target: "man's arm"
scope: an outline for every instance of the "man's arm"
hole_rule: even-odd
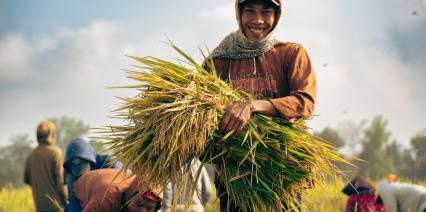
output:
[[[172,205],[173,197],[173,187],[172,182],[168,182],[164,188],[163,193],[163,198],[161,202],[161,210],[164,211],[169,211]]]
[[[202,168],[201,177],[201,200],[204,207],[206,206],[210,199],[212,195],[212,187],[209,176],[205,167]]]
[[[387,212],[397,212],[397,201],[393,193],[393,191],[385,189],[381,192],[380,191],[380,196],[383,202]]]
[[[238,134],[249,121],[253,113],[258,113],[270,116],[279,116],[279,113],[271,102],[267,100],[252,100],[243,103],[239,103],[231,105],[225,107],[225,114],[222,121],[221,126],[221,130],[227,133],[234,130],[234,134]]]
[[[238,134],[248,122],[253,113],[258,113],[270,116],[278,116],[290,121],[294,118],[306,117],[312,115],[314,109],[316,94],[316,82],[312,66],[309,58],[303,47],[300,45],[295,49],[288,67],[287,78],[290,90],[290,95],[285,97],[266,100],[253,100],[242,103],[233,104],[226,107],[221,126],[221,130],[227,133],[234,130],[234,134]]]
[[[304,48],[299,44],[294,50],[287,68],[287,79],[289,87],[289,95],[281,98],[269,99],[279,113],[280,116],[285,119],[290,121],[295,118],[299,118],[311,116],[314,109],[316,97],[316,81],[314,71],[308,55]],[[287,67],[283,67],[284,70]]]
[[[28,156],[25,163],[24,176],[24,183],[28,185],[31,185],[31,174],[29,161]]]
[[[53,177],[55,181],[57,189],[59,192],[60,197],[61,199],[59,200],[57,200],[65,206],[66,204],[66,192],[64,188],[64,177],[63,158],[62,153],[59,147],[55,153],[53,164]]]

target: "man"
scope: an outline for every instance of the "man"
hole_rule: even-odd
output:
[[[74,200],[72,194],[74,182],[78,180],[81,176],[90,171],[93,170],[105,168],[121,168],[121,164],[117,162],[112,164],[110,164],[111,157],[108,155],[100,155],[96,154],[94,150],[91,146],[84,138],[78,138],[71,141],[67,147],[65,160],[63,166],[66,172],[66,182],[68,190],[70,194],[68,199],[70,204],[66,206],[66,211],[73,211],[78,209],[79,207]]]
[[[412,212],[426,212],[426,188],[422,186],[406,183],[401,183],[388,178],[388,181],[384,181],[379,184],[378,188],[380,195],[382,199],[387,212],[411,211]]]
[[[51,121],[42,121],[37,128],[37,137],[38,145],[29,155],[26,160],[25,167],[24,182],[32,187],[33,195],[36,211],[62,211],[66,203],[66,199],[63,184],[63,166],[62,168],[63,156],[61,150],[56,145],[56,127]]]
[[[255,99],[227,106],[221,124],[221,129],[226,133],[238,134],[248,122],[254,112],[270,116],[280,117],[289,121],[312,115],[314,108],[316,96],[316,81],[309,57],[303,47],[298,44],[278,41],[274,37],[281,18],[282,10],[282,0],[236,0],[236,15],[239,26],[238,31],[233,32],[222,40],[218,47],[214,49],[211,55],[219,75],[222,79],[228,81],[232,87],[251,93]],[[219,180],[216,184],[221,202],[221,210],[225,210],[227,203],[227,195]]]
[[[159,210],[161,206],[161,189],[155,189],[151,191],[143,192],[139,192],[139,182],[138,178],[130,173],[122,172],[117,169],[101,169],[89,172],[76,181],[73,192],[74,198],[78,200],[83,212],[86,211],[96,212],[111,211],[139,212],[151,212]]]
[[[345,212],[384,212],[386,211],[384,207],[380,196],[372,184],[362,177],[361,176],[357,176],[341,190],[343,193],[349,196],[348,200],[347,200]]]

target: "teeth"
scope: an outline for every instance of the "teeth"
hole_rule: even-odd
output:
[[[249,28],[250,30],[251,31],[255,33],[262,33],[264,30],[261,28]]]

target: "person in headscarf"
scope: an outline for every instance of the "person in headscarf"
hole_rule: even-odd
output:
[[[140,191],[140,180],[134,175],[129,172],[124,172],[117,169],[98,169],[100,170],[90,171],[76,181],[73,192],[74,198],[78,200],[83,212],[87,211],[88,212],[120,211],[127,212],[151,212],[160,210],[162,198],[161,188],[158,188],[143,192]]]
[[[389,175],[387,180],[380,182],[378,188],[387,212],[403,212],[407,211],[414,212],[426,212],[426,187],[419,185],[412,184],[408,183],[401,183],[396,176]]]
[[[78,138],[71,141],[67,147],[65,160],[63,166],[66,172],[66,182],[69,194],[73,191],[74,182],[78,180],[81,176],[90,171],[99,169],[108,168],[121,168],[121,163],[117,162],[115,163],[111,163],[111,155],[98,155],[91,146],[84,138]],[[79,205],[73,200],[73,195],[69,195],[69,203],[65,210],[68,211],[78,211]]]
[[[291,122],[299,118],[311,116],[313,112],[316,98],[316,82],[312,65],[306,51],[300,44],[288,42],[282,42],[276,39],[275,35],[281,19],[283,4],[281,0],[235,0],[236,17],[239,27],[237,31],[231,33],[223,39],[210,55],[213,60],[216,70],[221,78],[229,83],[233,88],[245,91],[251,94],[255,98],[246,102],[227,105],[220,128],[225,134],[233,131],[233,135],[238,134],[249,121],[253,113],[258,113],[270,116],[282,118]],[[221,204],[221,211],[225,210],[227,204],[227,195],[219,179],[216,184]]]
[[[365,179],[359,176],[357,176],[341,190],[343,193],[349,196],[346,205],[345,212],[386,212],[379,194],[376,190],[372,184]]]
[[[36,211],[62,211],[66,203],[66,197],[64,187],[64,180],[62,162],[63,164],[63,155],[61,150],[56,144],[56,129],[55,124],[47,120],[40,123],[37,128],[37,137],[38,145],[28,156],[25,163],[24,178],[25,183],[31,186],[35,205]]]
[[[194,159],[189,165],[188,174],[183,176],[183,179],[173,179],[165,185],[163,193],[163,198],[161,211],[164,212],[173,211],[182,212],[186,211],[195,212],[202,212],[207,204],[212,194],[211,182],[207,171],[205,167],[203,167],[196,183],[195,191],[191,198],[190,192],[194,182],[197,175],[197,171],[202,164],[198,159]],[[180,189],[174,181],[181,181],[185,182],[185,186]],[[192,200],[190,208],[186,209],[184,204],[187,203],[188,199]],[[181,171],[186,171],[185,166]],[[173,202],[177,202],[174,208]]]
[[[400,180],[394,173],[390,173],[389,175],[388,173],[387,180],[389,182],[400,182]]]

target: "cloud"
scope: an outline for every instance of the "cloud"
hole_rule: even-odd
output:
[[[120,69],[126,68],[134,62],[125,58],[124,54],[139,55],[150,55],[164,58],[174,55],[168,46],[158,42],[170,39],[187,52],[196,57],[199,55],[197,47],[206,45],[212,50],[222,38],[237,27],[232,3],[225,4],[213,3],[211,7],[185,8],[191,11],[201,11],[195,14],[181,14],[178,19],[169,20],[156,13],[151,16],[145,14],[138,18],[121,19],[120,15],[113,21],[94,20],[69,24],[79,26],[55,28],[46,33],[45,29],[29,33],[9,33],[0,37],[0,65],[1,70],[0,99],[9,99],[8,104],[0,104],[0,126],[0,136],[9,135],[33,128],[39,120],[49,116],[67,115],[83,119],[94,127],[109,123],[113,120],[105,118],[118,102],[113,96],[132,96],[131,91],[108,90],[104,87],[131,84]],[[347,119],[358,121],[364,119],[371,119],[374,115],[381,114],[389,121],[389,127],[399,141],[406,142],[413,134],[426,126],[426,117],[422,112],[426,106],[424,59],[425,26],[424,17],[424,1],[418,0],[410,2],[395,0],[363,1],[359,2],[333,0],[313,1],[308,4],[297,0],[288,0],[285,5],[279,38],[286,41],[293,41],[303,44],[307,50],[315,67],[318,83],[317,115],[310,124],[316,131],[326,126],[333,126]],[[175,7],[163,7],[162,14],[177,14]],[[410,15],[413,9],[417,9],[419,13],[415,16]],[[14,71],[3,72],[5,66]],[[13,55],[15,59],[3,56],[4,54]]]
[[[125,73],[121,70],[128,68],[135,62],[125,57],[127,55],[145,56],[150,55],[164,58],[173,55],[170,47],[160,42],[168,39],[160,29],[149,31],[145,29],[129,30],[130,26],[119,22],[98,20],[76,28],[64,27],[55,28],[51,34],[32,34],[20,35],[20,40],[25,41],[29,53],[26,65],[31,63],[31,69],[21,73],[19,78],[9,78],[9,82],[0,84],[0,99],[9,99],[8,104],[0,104],[0,125],[5,127],[0,128],[0,143],[6,142],[7,136],[17,133],[30,132],[39,121],[47,117],[66,115],[81,119],[94,127],[117,123],[117,120],[107,118],[112,110],[118,107],[120,103],[114,96],[133,96],[136,91],[120,89],[106,89],[107,87],[132,84],[136,83],[125,78]],[[178,33],[182,28],[176,26],[167,30],[176,31],[171,39],[177,43],[182,49],[193,49],[193,53],[198,53],[197,47],[203,43],[194,40],[205,40],[188,30],[182,30],[186,33]],[[12,48],[16,48],[17,44],[11,44]],[[187,27],[194,29],[191,25]]]
[[[316,112],[319,116],[315,117],[310,125],[315,129],[320,129],[326,126],[333,126],[347,119],[358,121],[371,118],[380,114],[389,120],[389,127],[396,139],[406,144],[412,135],[426,126],[426,118],[421,111],[426,107],[426,93],[419,90],[426,90],[425,83],[421,83],[425,78],[424,66],[426,62],[423,44],[426,40],[423,35],[423,30],[426,26],[422,20],[414,20],[410,14],[412,6],[398,1],[365,2],[361,4],[349,3],[338,3],[332,0],[311,3],[309,7],[299,1],[288,1],[284,13],[283,29],[279,35],[286,40],[301,42],[308,51],[316,69],[318,84],[318,98]],[[414,61],[424,61],[421,65],[415,65]],[[395,35],[406,35],[402,38],[395,39]],[[398,12],[391,8],[401,8]],[[410,54],[403,49],[409,49]],[[327,62],[327,67],[321,66]],[[310,14],[301,16],[300,14]]]
[[[122,42],[120,39],[120,29],[116,23],[98,21],[92,23],[88,26],[76,30],[68,29],[61,29],[58,34],[57,41],[62,49],[57,49],[61,54],[53,56],[52,53],[57,54],[53,49],[44,58],[57,58],[57,62],[50,64],[56,66],[56,70],[61,70],[59,78],[60,82],[70,86],[69,79],[74,79],[80,86],[89,88],[97,85],[101,85],[106,76],[108,77],[119,71],[120,60],[124,58],[124,53],[121,48]]]
[[[121,69],[126,67],[128,60],[124,57],[126,44],[122,39],[123,32],[119,25],[113,22],[103,21],[95,21],[85,26],[76,29],[68,28],[61,28],[51,34],[37,37],[30,40],[22,35],[14,35],[2,40],[0,47],[2,55],[6,53],[10,57],[1,57],[2,70],[5,63],[9,70],[14,70],[14,75],[7,73],[2,74],[2,80],[7,79],[8,83],[0,84],[0,99],[8,99],[8,104],[1,104],[0,112],[1,120],[0,125],[5,126],[0,129],[0,135],[4,136],[22,132],[25,129],[32,129],[38,121],[48,117],[66,115],[84,120],[93,126],[97,127],[111,123],[106,117],[118,102],[113,96],[118,94],[126,96],[134,94],[124,91],[112,91],[105,88],[116,85],[128,84]],[[11,58],[6,61],[2,58]]]
[[[235,17],[234,5],[233,3],[229,3],[227,4],[218,6],[212,9],[201,11],[198,14],[199,17],[206,19],[215,19],[228,20],[234,17]]]
[[[0,82],[7,82],[15,80],[23,77],[30,71],[33,53],[31,43],[21,34],[14,33],[16,34],[8,34],[4,36],[0,39]]]
[[[424,38],[426,33],[426,17],[425,15],[422,17],[410,17],[415,20],[409,20],[406,24],[401,27],[396,27],[390,30],[389,29],[390,38],[392,43],[396,48],[398,55],[403,61],[404,63],[409,64],[413,66],[420,66],[415,69],[419,70],[426,65],[426,39]],[[426,77],[426,73],[424,71],[422,76]]]
[[[11,83],[19,81],[35,81],[55,83],[68,86],[71,78],[82,84],[92,84],[98,82],[99,76],[108,75],[105,70],[112,71],[114,67],[117,68],[116,62],[124,57],[124,53],[121,48],[121,43],[119,39],[120,30],[117,24],[111,22],[101,21],[96,21],[86,26],[78,29],[60,28],[53,34],[30,39],[21,34],[11,34],[6,36],[0,40],[0,54],[1,80]],[[49,76],[44,75],[49,72]]]

